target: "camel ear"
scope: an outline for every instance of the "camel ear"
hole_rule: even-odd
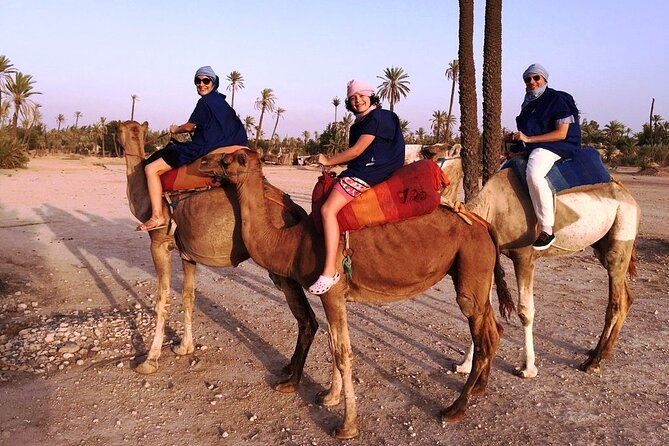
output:
[[[462,145],[458,143],[459,144],[454,144],[449,151],[449,155],[452,157],[456,157],[460,155]]]
[[[146,130],[147,132],[149,125],[147,121],[144,121],[142,125],[141,125],[145,132]]]

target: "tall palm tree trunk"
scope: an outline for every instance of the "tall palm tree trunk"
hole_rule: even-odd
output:
[[[499,166],[502,140],[501,119],[501,66],[502,50],[501,46],[502,38],[502,0],[486,0],[485,19],[483,75],[483,183],[487,182],[497,170]]]
[[[473,53],[473,33],[474,13],[473,0],[459,0],[459,50],[458,54],[459,64],[459,93],[461,113],[461,122],[460,127],[464,176],[463,184],[465,195],[465,201],[471,200],[478,192],[478,186],[481,166],[477,120],[477,101],[474,58]]]

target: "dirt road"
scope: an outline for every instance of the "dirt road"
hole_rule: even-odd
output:
[[[604,362],[601,376],[587,375],[577,368],[598,339],[603,323],[607,292],[607,274],[589,251],[573,257],[541,261],[537,270],[535,344],[539,376],[525,381],[511,374],[521,357],[522,327],[516,318],[506,325],[485,398],[474,398],[462,423],[442,426],[438,414],[456,398],[466,378],[449,372],[470,343],[466,323],[455,302],[452,284],[448,278],[415,299],[385,306],[349,305],[361,437],[342,443],[328,435],[341,418],[342,406],[327,409],[314,404],[316,395],[328,385],[330,367],[325,318],[318,298],[310,298],[321,325],[308,359],[300,392],[288,396],[271,390],[295,343],[296,323],[265,272],[250,261],[235,269],[198,268],[194,330],[198,347],[194,355],[180,358],[165,348],[157,374],[141,376],[131,370],[134,355],[146,349],[152,336],[155,283],[147,235],[133,232],[137,223],[129,212],[125,195],[125,167],[119,160],[53,157],[33,159],[27,170],[0,170],[0,445],[114,445],[118,444],[203,445],[384,445],[669,444],[669,223],[669,177],[619,175],[640,202],[643,214],[639,241],[640,275],[632,284],[635,302],[618,341],[614,357]],[[266,167],[265,176],[307,209],[318,171],[290,167]],[[174,342],[182,330],[179,296],[175,290],[167,338]],[[175,254],[174,290],[181,289],[180,264]],[[511,263],[505,260],[508,283],[513,287]]]

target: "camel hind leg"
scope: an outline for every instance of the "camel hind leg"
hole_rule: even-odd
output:
[[[498,347],[501,333],[501,327],[495,318],[490,301],[494,260],[494,252],[489,256],[485,256],[479,246],[475,257],[463,252],[459,257],[456,273],[452,274],[457,296],[457,302],[463,314],[467,317],[474,348],[471,370],[462,392],[453,404],[441,412],[442,421],[460,421],[464,416],[470,396],[484,394],[489,377],[494,356]]]
[[[608,358],[611,354],[633,301],[633,297],[630,292],[628,280],[626,276],[634,247],[634,241],[601,240],[594,247],[599,259],[607,270],[609,281],[609,300],[606,311],[604,327],[597,346],[591,351],[587,360],[581,365],[581,369],[589,373],[599,373],[601,360]]]

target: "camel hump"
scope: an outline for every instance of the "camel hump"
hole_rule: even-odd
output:
[[[431,160],[420,160],[401,167],[387,180],[374,186],[347,204],[337,215],[341,232],[360,229],[398,221],[430,213],[439,206],[441,191],[451,183],[435,162]],[[317,228],[322,228],[320,209],[336,182],[336,178],[324,173],[319,179],[312,194],[312,217]]]
[[[202,158],[199,158],[191,163],[169,171],[164,174],[160,177],[164,192],[172,192],[181,190],[196,189],[219,186],[220,182],[216,179],[200,172],[199,168],[201,163]],[[216,148],[204,156],[215,154],[229,154],[246,147],[236,145]]]

